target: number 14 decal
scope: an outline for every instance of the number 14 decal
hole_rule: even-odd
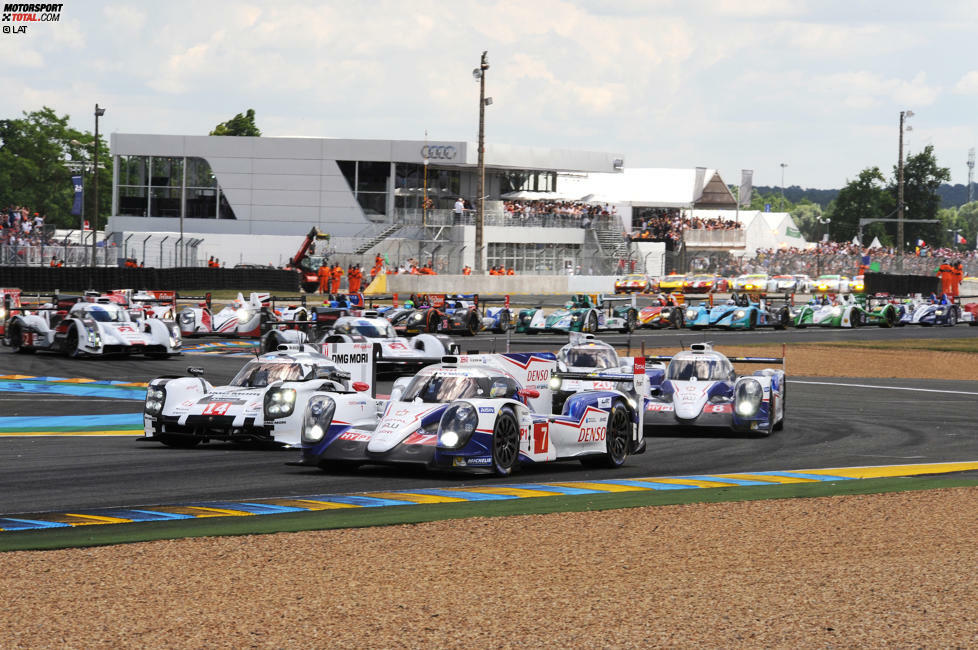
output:
[[[210,402],[206,406],[201,413],[205,415],[225,415],[231,405],[229,402]]]

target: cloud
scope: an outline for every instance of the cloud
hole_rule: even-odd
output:
[[[954,86],[954,92],[958,94],[967,95],[978,95],[978,70],[973,70],[962,76]]]

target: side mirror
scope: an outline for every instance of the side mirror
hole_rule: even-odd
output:
[[[540,393],[538,389],[525,388],[518,391],[519,396],[525,399],[534,399],[540,397]]]
[[[352,383],[352,387],[354,391],[359,392],[364,392],[368,391],[370,387],[368,383],[364,382],[357,381]]]

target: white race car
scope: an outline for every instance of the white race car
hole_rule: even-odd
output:
[[[724,427],[740,432],[748,432],[766,435],[783,427],[785,415],[785,374],[783,369],[764,369],[747,376],[738,376],[731,362],[748,363],[784,363],[783,358],[727,357],[706,343],[698,343],[672,356],[649,357],[653,360],[669,362],[661,384],[653,387],[645,411],[646,428],[669,427]]]
[[[398,336],[388,319],[373,316],[367,317],[355,317],[347,316],[336,319],[329,330],[315,339],[314,344],[355,343],[375,343],[381,346],[377,362],[386,365],[409,365],[414,364],[425,365],[438,362],[446,355],[459,354],[459,347],[449,336],[438,334],[421,334],[408,338]],[[292,330],[272,330],[262,338],[262,350],[272,350],[283,344],[300,344],[310,342],[310,336],[306,331]]]
[[[191,447],[210,440],[260,442],[281,445],[299,445],[303,417],[312,396],[328,396],[332,401],[330,416],[337,425],[369,427],[376,423],[384,402],[375,398],[373,345],[369,344],[341,344],[326,346],[325,354],[300,344],[260,356],[248,362],[226,386],[215,386],[202,377],[202,369],[190,368],[188,377],[160,377],[148,384],[144,409],[144,440],[155,441],[174,447]]]
[[[568,398],[559,414],[554,415],[548,381],[557,364],[553,353],[529,354],[506,353],[447,357],[443,363],[424,368],[414,377],[395,381],[390,400],[377,426],[334,429],[330,419],[307,412],[302,441],[302,464],[320,467],[327,470],[370,464],[417,464],[430,467],[485,469],[504,477],[523,464],[575,459],[586,465],[622,466],[629,454],[644,452],[641,409],[630,409],[626,395],[617,390],[583,391]]]
[[[252,292],[246,301],[240,292],[234,301],[226,305],[216,314],[212,312],[209,293],[196,306],[183,308],[179,313],[178,320],[182,334],[187,337],[213,334],[234,337],[258,338],[262,335],[263,326],[273,322],[275,327],[293,321],[306,321],[309,311],[305,305],[291,304],[285,307],[274,307],[270,294],[264,293]]]
[[[59,298],[36,309],[15,315],[7,324],[4,343],[18,353],[45,350],[63,353],[73,357],[118,354],[124,355],[137,354],[160,358],[180,353],[182,344],[180,332],[174,323],[154,318],[146,318],[139,322],[133,320],[128,310],[115,302],[77,302],[70,305],[71,299]]]

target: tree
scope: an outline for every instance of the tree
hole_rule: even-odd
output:
[[[255,113],[254,109],[248,109],[244,115],[240,113],[236,115],[232,119],[217,125],[214,130],[208,134],[212,136],[252,136],[256,137],[261,136],[261,132],[255,123]]]
[[[843,241],[850,240],[859,233],[859,220],[871,218],[892,218],[892,213],[895,207],[895,199],[887,189],[886,181],[878,167],[873,167],[862,170],[857,179],[849,182],[841,189],[837,198],[830,205],[825,215],[832,220],[831,227],[832,240]],[[870,242],[875,235],[885,244],[889,241],[884,223],[868,224],[863,230],[863,239]]]
[[[815,241],[821,238],[821,233],[824,232],[822,225],[818,223],[818,218],[822,217],[822,210],[820,206],[808,200],[803,198],[790,213],[794,221],[804,238],[808,241]]]
[[[72,172],[68,167],[69,162],[76,162],[83,171],[85,199],[85,215],[92,215],[94,210],[93,176],[91,172],[92,146],[71,144],[73,140],[90,145],[95,141],[91,133],[77,130],[68,126],[69,115],[59,116],[48,106],[40,110],[22,114],[24,118],[0,120],[0,206],[19,205],[44,215],[48,224],[69,228],[78,228],[78,217],[69,214],[73,200]],[[111,156],[107,144],[100,138],[99,200],[100,208],[99,215],[104,218],[110,210],[112,187]]]
[[[927,146],[920,153],[907,157],[904,167],[904,219],[936,219],[942,200],[937,192],[942,183],[950,180],[950,172],[948,168],[938,167],[932,144]],[[905,223],[905,239],[911,243],[919,239],[936,243],[942,241],[945,234],[942,224],[929,224]],[[897,182],[894,180],[890,188],[895,203],[897,195]],[[894,166],[894,179],[897,178],[898,168]]]

